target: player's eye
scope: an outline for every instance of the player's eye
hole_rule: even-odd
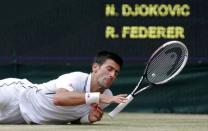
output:
[[[109,71],[112,71],[114,69],[110,67],[107,67],[108,72]]]
[[[106,70],[107,68],[108,72],[114,72],[116,77],[118,75],[118,71],[116,70],[112,67],[107,67]]]

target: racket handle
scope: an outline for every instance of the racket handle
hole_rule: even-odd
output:
[[[108,114],[111,118],[113,118],[123,109],[133,100],[133,96],[131,94],[126,97],[127,99],[128,100],[124,103],[121,103],[112,111]]]

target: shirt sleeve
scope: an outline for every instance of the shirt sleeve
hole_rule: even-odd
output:
[[[80,72],[74,72],[70,73],[62,75],[57,79],[56,80],[56,89],[63,88],[69,91],[83,91],[84,89],[85,81],[88,76],[88,74]]]
[[[65,74],[61,76],[56,80],[56,89],[63,88],[69,91],[74,91],[75,90],[73,86],[74,81],[71,74]]]

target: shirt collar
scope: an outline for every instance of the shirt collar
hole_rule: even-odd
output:
[[[90,92],[91,84],[91,75],[93,74],[90,73],[87,79],[86,88],[86,92]]]

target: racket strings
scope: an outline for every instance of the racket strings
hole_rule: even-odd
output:
[[[172,66],[175,62],[175,59],[170,59],[170,57],[166,55],[164,55],[164,52],[162,52],[158,55],[159,56],[155,58],[150,65],[151,67],[152,65],[152,70],[150,67],[149,71],[150,73],[153,69],[155,72],[156,68],[162,69],[164,69],[160,71],[164,72],[168,72],[167,71],[171,65]],[[182,59],[181,57],[178,63],[175,68],[176,71],[180,66],[183,61],[183,57]]]
[[[157,82],[163,80],[170,76],[176,72],[178,68],[179,68],[181,64],[180,65],[181,61],[180,63],[181,59],[176,66],[172,69],[172,68],[175,63],[175,59],[170,60],[169,57],[165,56],[166,57],[159,57],[162,58],[158,60],[153,62],[152,64],[153,66],[149,68],[152,68],[150,72],[147,73],[153,76],[150,77],[148,77],[153,79],[151,81],[155,80],[153,81]],[[172,70],[170,70],[171,68]]]
[[[149,72],[151,72],[151,71],[156,69],[154,68],[159,68],[157,67],[165,69],[164,67],[170,66],[169,65],[165,63],[165,65],[163,62],[172,62],[168,60],[171,60],[163,53],[168,50],[166,49],[164,49],[160,51],[158,55],[157,53],[155,58],[154,56],[154,60],[153,58],[151,62],[149,65]],[[166,70],[162,70],[165,72],[166,72]],[[170,64],[172,63],[168,63]]]
[[[169,56],[167,56],[163,55],[166,57],[159,57],[162,58],[156,61],[159,63],[153,62],[153,66],[152,70],[155,72],[150,71],[152,72],[148,72],[152,75],[150,78],[155,78],[151,80],[154,80],[156,82],[163,80],[175,73],[178,69],[178,67],[179,69],[182,62],[182,60],[179,60],[179,61],[175,59],[169,59]],[[157,75],[159,77],[154,77]],[[173,68],[174,63],[175,65]],[[177,62],[177,63],[175,62],[176,60]],[[156,67],[158,68],[155,68]]]
[[[149,75],[152,75],[148,77],[150,81],[154,82],[155,83],[159,82],[160,81],[164,80],[168,77],[173,75],[178,69],[179,67],[180,69],[180,64],[178,64],[167,76],[167,72],[171,71],[170,70],[170,68],[173,64],[173,61],[169,61],[167,62],[166,60],[167,63],[162,62],[155,64],[155,66],[153,66],[152,71],[148,72]],[[157,66],[161,68],[159,68],[155,69],[154,67]],[[162,68],[162,72],[161,70]]]
[[[163,81],[174,74],[180,68],[183,63],[185,56],[186,52],[186,48],[185,50],[184,47],[178,44],[171,44],[167,46],[166,46],[163,48],[162,48],[155,53],[153,58],[151,60],[148,66],[147,73],[147,78],[150,82],[155,83],[157,83]]]

